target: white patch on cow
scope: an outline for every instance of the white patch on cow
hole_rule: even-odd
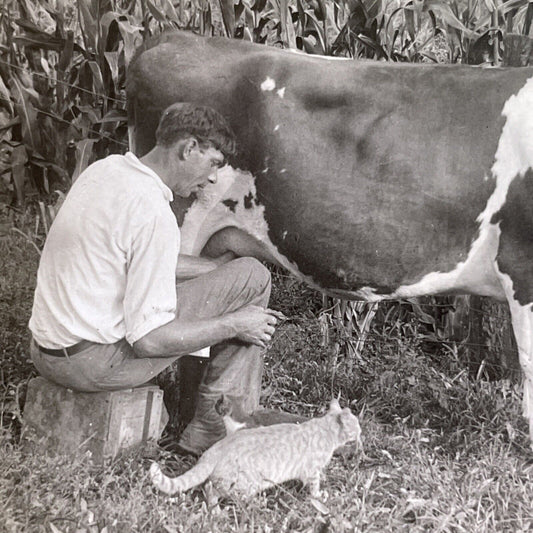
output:
[[[491,217],[503,206],[511,182],[518,176],[523,176],[528,169],[533,167],[533,78],[530,78],[522,89],[515,95],[511,96],[505,105],[502,113],[506,120],[499,142],[491,175],[496,179],[496,189],[488,202],[485,210],[478,219],[481,223],[490,221]]]
[[[286,88],[284,87],[282,88],[277,91],[277,95],[281,98],[284,98]]]
[[[197,199],[190,207],[186,213],[181,228],[181,254],[199,255],[210,237],[218,231],[227,227],[235,227],[242,230],[262,243],[265,249],[271,257],[290,272],[315,288],[319,288],[313,280],[299,271],[298,267],[286,257],[282,255],[271,241],[268,235],[269,229],[264,215],[265,207],[252,202],[252,207],[245,208],[244,198],[251,195],[254,199],[256,195],[255,180],[251,173],[227,166],[219,170],[216,184],[210,184],[200,191]],[[222,202],[227,199],[238,201],[232,213]]]
[[[275,89],[276,85],[275,80],[267,76],[265,80],[261,85],[261,90],[266,91],[272,91]]]

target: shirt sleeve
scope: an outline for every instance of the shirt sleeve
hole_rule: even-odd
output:
[[[126,330],[126,339],[131,345],[151,331],[175,319],[177,301],[176,288],[176,270],[180,241],[179,227],[170,209],[167,205],[167,209],[150,215],[140,228],[135,232],[127,264],[126,284],[124,300],[124,314]]]

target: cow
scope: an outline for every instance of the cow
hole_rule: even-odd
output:
[[[529,420],[530,436],[533,440],[533,68],[508,69],[447,65],[418,65],[322,58],[225,38],[204,38],[185,32],[171,32],[137,54],[129,67],[127,85],[131,148],[141,156],[154,146],[156,125],[162,110],[171,103],[184,101],[214,107],[226,117],[237,136],[239,152],[219,173],[217,182],[199,193],[193,201],[176,209],[182,230],[182,252],[214,254],[228,248],[279,264],[311,285],[335,297],[369,301],[454,293],[490,296],[509,303],[524,379],[524,414]]]

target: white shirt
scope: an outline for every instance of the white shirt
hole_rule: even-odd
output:
[[[131,344],[150,332],[174,319],[176,310],[176,271],[180,242],[180,231],[169,204],[172,199],[172,192],[153,171],[129,151],[125,156],[112,155],[89,166],[74,183],[51,228],[43,250],[38,271],[34,303],[29,326],[37,343],[46,348],[59,348],[72,345],[83,339],[100,343],[113,343],[124,338]]]

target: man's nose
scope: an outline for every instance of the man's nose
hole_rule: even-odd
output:
[[[214,169],[216,170],[213,170],[208,179],[209,182],[214,184],[215,183],[217,182],[218,176],[218,169]]]

